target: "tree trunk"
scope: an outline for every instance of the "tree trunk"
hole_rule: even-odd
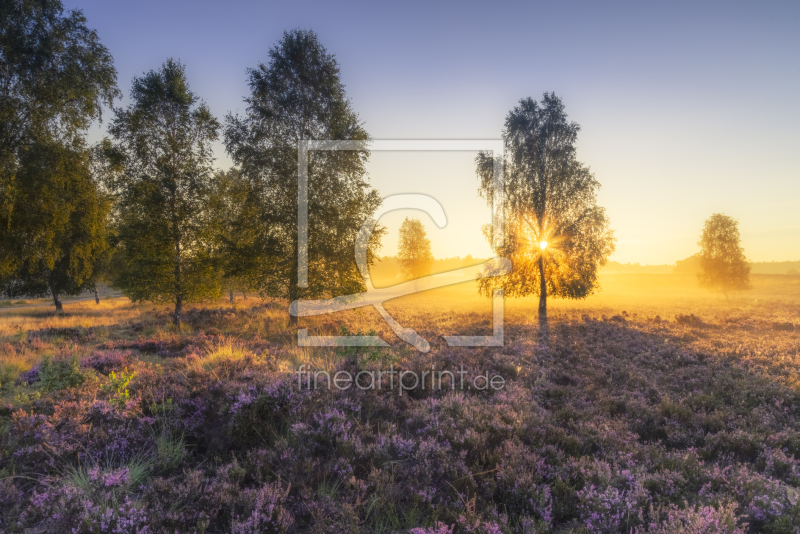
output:
[[[544,254],[543,250],[540,254],[539,262],[540,284],[540,297],[538,313],[539,327],[539,340],[542,345],[546,345],[549,341],[549,327],[547,313],[547,289],[544,266]]]
[[[56,308],[56,312],[59,313],[63,312],[63,307],[62,303],[57,294],[58,293],[52,292],[53,300]]]
[[[177,216],[176,201],[176,191],[173,190],[170,202],[170,208],[172,220],[172,235],[175,252],[174,269],[175,309],[173,322],[177,332],[180,332],[183,298],[182,281],[181,246],[182,236]]]
[[[182,295],[176,295],[175,307],[174,316],[173,322],[176,328],[179,329],[181,325],[182,305]]]
[[[247,296],[246,292],[243,291],[242,293],[243,297],[243,300],[247,300]]]
[[[234,294],[233,289],[230,289],[229,292],[229,298],[231,303],[235,302],[234,301]]]
[[[539,262],[540,284],[540,298],[538,311],[539,325],[548,323],[547,312],[547,287],[545,278],[543,254],[540,254]]]
[[[298,243],[296,243],[292,248],[294,252],[292,266],[292,271],[289,278],[288,293],[290,305],[298,299],[300,293],[299,280],[299,252]],[[298,327],[298,317],[290,313],[288,328],[294,333]],[[298,225],[298,236],[300,229]]]
[[[298,296],[298,289],[294,280],[293,280],[289,290],[290,304],[296,300]],[[289,319],[289,330],[296,330],[298,327],[298,317],[294,315],[290,314]]]
[[[57,313],[63,312],[63,308],[62,303],[58,296],[57,292],[53,290],[53,286],[49,278],[48,280],[48,287],[51,293]],[[50,278],[50,275],[47,277]]]
[[[97,287],[95,284],[93,288],[94,289],[94,293],[96,304],[99,305],[100,301],[98,292]]]
[[[181,325],[182,305],[182,294],[181,273],[179,255],[176,259],[175,274],[176,281],[175,308],[173,322],[177,330],[179,330]],[[175,246],[179,251],[179,244]]]
[[[175,263],[174,267],[175,287],[175,309],[173,322],[178,332],[180,330],[182,309],[182,281],[181,258],[181,249],[180,238],[176,236],[174,241],[175,251]],[[177,227],[177,222],[172,223]],[[177,228],[175,231],[177,235]]]

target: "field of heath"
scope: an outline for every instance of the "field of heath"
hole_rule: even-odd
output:
[[[297,347],[297,333],[289,329],[288,304],[251,297],[195,305],[177,330],[165,306],[133,304],[121,297],[64,302],[65,314],[55,315],[46,301],[0,302],[0,532],[239,533],[275,532],[552,533],[798,533],[800,519],[800,276],[753,275],[753,290],[726,298],[699,291],[691,275],[604,275],[602,292],[584,301],[551,301],[549,336],[540,336],[536,299],[506,300],[503,347],[449,347],[442,335],[492,335],[492,302],[476,296],[474,284],[462,284],[388,301],[385,309],[404,327],[415,329],[432,347],[424,354],[397,338],[373,308],[299,320],[311,335],[380,335],[390,347]],[[427,376],[424,388],[413,382]]]

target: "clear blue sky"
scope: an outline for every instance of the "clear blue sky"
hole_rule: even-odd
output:
[[[66,0],[66,8],[80,8],[114,56],[123,93],[127,94],[133,76],[157,67],[169,56],[185,62],[192,87],[221,119],[228,111],[243,111],[242,97],[247,93],[245,69],[267,60],[267,51],[288,28],[313,28],[329,51],[337,56],[351,101],[373,138],[499,138],[505,114],[520,98],[554,91],[564,98],[570,118],[582,124],[578,158],[591,166],[603,187],[599,200],[608,210],[619,239],[616,261],[668,264],[694,253],[704,219],[716,211],[739,218],[746,252],[753,261],[800,258],[800,2],[581,2],[514,3],[422,2],[255,2]],[[477,183],[470,165],[470,154],[433,163],[410,155],[406,162],[377,155],[369,173],[380,192],[418,191],[434,181],[450,221],[446,229],[432,232],[439,256],[489,253],[477,229],[489,214],[475,195]],[[218,166],[231,164],[219,145]],[[383,252],[395,252],[391,234]]]

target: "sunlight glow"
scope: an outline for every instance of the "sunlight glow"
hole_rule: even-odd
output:
[[[544,240],[539,243],[539,246],[541,250],[545,250],[546,249],[548,245],[547,241],[544,241]]]

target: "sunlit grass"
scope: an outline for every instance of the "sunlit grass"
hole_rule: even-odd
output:
[[[14,383],[21,373],[30,369],[34,365],[35,357],[20,355],[0,354],[0,388]]]
[[[131,304],[128,298],[119,298],[102,300],[100,304],[96,304],[92,301],[84,301],[72,303],[64,302],[64,314],[55,314],[51,303],[44,303],[40,306],[36,306],[20,308],[0,308],[0,338],[17,334],[21,330],[41,330],[49,328],[89,328],[99,326],[126,325],[140,319],[142,312],[153,306],[139,306]]]
[[[224,362],[236,362],[248,357],[252,357],[254,355],[249,351],[237,340],[230,338],[223,338],[214,345],[208,348],[202,356],[192,362],[192,367],[208,370],[215,368]]]
[[[125,299],[65,303],[65,315],[55,316],[47,306],[0,309],[0,407],[50,417],[53,428],[70,419],[61,414],[83,409],[73,420],[97,435],[110,423],[97,414],[97,423],[86,415],[99,400],[131,416],[152,415],[138,428],[144,444],[120,457],[113,445],[92,456],[59,460],[51,488],[86,496],[102,507],[118,497],[140,498],[139,488],[178,486],[193,473],[216,472],[233,450],[269,451],[290,439],[315,447],[327,446],[326,458],[343,458],[356,465],[349,441],[324,437],[339,423],[349,436],[396,436],[398,443],[419,439],[418,428],[429,428],[428,440],[481,440],[480,435],[515,432],[523,441],[543,428],[571,469],[588,467],[578,456],[598,442],[614,452],[628,446],[643,456],[664,449],[654,441],[644,445],[626,437],[637,431],[646,439],[664,439],[639,423],[653,419],[723,426],[713,406],[735,416],[732,402],[758,406],[732,421],[751,429],[724,442],[724,451],[736,451],[740,441],[761,439],[759,417],[775,404],[771,397],[800,387],[800,280],[786,276],[753,276],[754,289],[730,299],[701,290],[690,275],[603,275],[601,292],[583,301],[549,300],[552,355],[538,341],[538,297],[505,300],[505,347],[447,347],[442,335],[492,335],[492,300],[477,295],[473,282],[410,295],[386,303],[386,310],[404,327],[413,328],[431,344],[431,353],[423,354],[397,338],[375,309],[368,307],[330,315],[300,318],[298,326],[319,337],[376,332],[391,348],[297,347],[297,332],[289,327],[288,303],[257,300],[208,302],[186,306],[182,328],[172,326],[169,305],[132,304]],[[295,383],[299,365],[333,374],[337,369],[429,369],[432,365],[457,367],[463,360],[468,367],[492,369],[507,379],[508,391],[489,397],[458,392],[439,398],[372,396],[353,416],[325,408],[324,395],[304,401],[303,410],[333,423],[319,428],[273,404],[264,387]],[[377,478],[361,510],[363,523],[378,532],[416,527],[425,513],[423,507],[397,500],[391,475],[417,460],[402,459]],[[89,379],[76,387],[42,382],[14,385],[17,376],[46,357],[59,362],[80,361]],[[295,478],[310,498],[340,501],[351,485],[328,476],[331,464]],[[188,401],[200,403],[213,426],[199,442],[182,408]],[[121,357],[116,351],[133,354],[111,374],[106,368],[85,367],[98,358]],[[473,473],[501,471],[508,477],[516,476],[517,466],[470,464]],[[686,376],[711,376],[699,392],[686,388]],[[715,387],[718,373],[735,382],[734,393],[721,400],[728,390]],[[696,429],[676,425],[668,427],[669,436],[696,436]],[[474,450],[489,459],[498,451],[494,437],[491,446],[475,445]],[[276,472],[297,462],[275,458],[268,465]],[[458,476],[442,488],[460,491],[466,476]],[[416,492],[415,479],[406,473],[404,491]],[[762,392],[769,398],[742,397],[737,391]],[[508,439],[506,451],[517,455],[518,441]],[[440,462],[450,459],[449,444],[441,447]],[[640,476],[656,473],[652,466],[641,464]],[[25,475],[38,473],[38,464],[30,460]],[[228,472],[239,473],[237,451]],[[21,431],[7,422],[0,432]],[[65,411],[51,415],[51,405]]]
[[[187,320],[178,331],[171,323],[168,305],[134,304],[125,298],[106,298],[98,305],[92,300],[65,303],[65,314],[52,314],[48,301],[42,306],[0,309],[0,390],[9,387],[19,375],[39,362],[44,354],[68,356],[75,353],[83,357],[101,344],[148,340],[166,342],[208,334],[216,336],[213,345],[204,346],[202,354],[190,365],[207,371],[247,359],[258,360],[253,348],[270,343],[283,347],[279,357],[284,367],[293,369],[307,363],[318,369],[332,370],[344,356],[334,348],[296,346],[296,334],[290,328],[286,304],[275,303],[264,306],[262,300],[253,297],[230,304],[227,300],[187,306],[186,313],[195,308],[220,309],[217,319],[192,323]],[[735,295],[730,301],[701,289],[693,275],[607,274],[601,277],[601,291],[585,300],[573,301],[552,299],[548,302],[551,322],[577,321],[586,316],[597,318],[623,315],[630,321],[672,320],[679,314],[696,314],[708,321],[720,324],[738,317],[758,317],[767,322],[797,323],[797,304],[800,300],[800,278],[780,275],[753,275],[753,290]],[[387,310],[403,327],[414,328],[434,346],[444,346],[442,335],[492,335],[492,301],[476,294],[474,283],[469,282],[395,299],[384,304]],[[374,309],[366,307],[327,316],[301,318],[299,327],[308,328],[311,335],[339,335],[343,326],[351,332],[374,332],[392,345],[394,353],[405,347]],[[538,310],[538,297],[505,300],[505,323],[508,327],[535,323]],[[141,353],[140,359],[159,366],[170,361],[153,353]],[[65,329],[81,329],[87,339],[73,340]]]

